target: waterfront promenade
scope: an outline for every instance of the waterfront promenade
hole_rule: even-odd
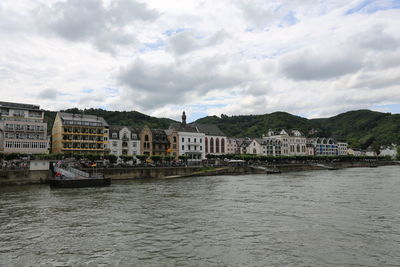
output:
[[[373,163],[369,161],[354,161],[352,162],[333,162],[328,165],[318,164],[314,162],[283,163],[279,164],[264,164],[237,166],[229,166],[225,165],[213,166],[195,166],[163,167],[141,167],[141,166],[125,168],[96,168],[95,171],[103,173],[105,177],[114,180],[149,179],[160,178],[179,178],[195,176],[235,175],[246,174],[266,174],[267,170],[273,170],[281,172],[294,172],[316,170],[328,170],[327,166],[339,169],[346,168],[379,166],[398,165],[400,164],[398,161],[374,161]],[[0,185],[12,185],[35,184],[47,183],[51,176],[50,170],[31,171],[24,167],[20,169],[16,169],[0,170]],[[95,169],[86,168],[85,171],[92,171]]]

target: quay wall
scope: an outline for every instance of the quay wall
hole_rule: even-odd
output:
[[[98,169],[98,172],[103,173],[105,177],[115,180],[148,179],[155,178],[175,178],[197,176],[224,175],[231,175],[250,174],[265,173],[265,171],[258,169],[245,166],[239,166],[237,167],[223,167],[208,171],[198,167],[154,167],[132,168],[120,168]],[[51,172],[48,170],[0,170],[0,186],[7,185],[39,184],[48,182],[51,177]],[[281,164],[265,166],[269,169],[278,170],[282,172],[308,171],[313,170],[327,170],[323,167],[305,163],[303,164]],[[339,168],[368,167],[372,165],[378,166],[399,165],[399,162],[383,161],[377,162],[338,162],[326,164],[328,166]]]
[[[32,184],[36,184],[47,183],[50,178],[51,178],[51,174],[49,170],[1,170],[0,173],[0,186],[5,185],[17,185]]]

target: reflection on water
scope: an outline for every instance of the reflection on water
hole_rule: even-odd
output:
[[[24,186],[0,188],[0,266],[28,266],[32,265],[55,266],[253,266],[280,265],[298,266],[345,265],[365,265],[374,266],[400,264],[400,167],[390,167],[349,169],[334,171],[320,171],[273,175],[219,176],[181,179],[114,182],[109,188],[66,189],[51,190],[46,186]]]

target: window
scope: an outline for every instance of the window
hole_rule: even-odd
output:
[[[194,140],[195,144],[197,141],[195,137]]]
[[[149,141],[149,136],[147,135],[145,135],[145,141]]]
[[[190,138],[188,138],[188,142],[190,142]]]
[[[136,148],[137,147],[137,143],[135,142],[133,142],[132,145],[132,147]]]
[[[182,150],[184,150],[184,145],[182,145]]]
[[[173,138],[173,142],[176,143],[177,141],[177,139],[175,135]]]
[[[182,137],[182,142],[184,142],[184,137]]]
[[[117,141],[113,141],[112,144],[114,147],[118,146],[118,142]]]

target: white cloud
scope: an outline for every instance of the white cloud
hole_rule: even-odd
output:
[[[321,1],[287,0],[269,1],[254,0],[245,2],[227,0],[215,1],[207,0],[171,2],[160,0],[101,0],[36,0],[2,0],[0,6],[0,90],[3,101],[38,103],[44,108],[55,109],[70,107],[103,107],[120,110],[137,110],[159,116],[170,116],[178,120],[182,109],[198,114],[258,114],[280,110],[313,117],[334,115],[347,110],[400,103],[398,83],[400,75],[400,32],[399,9],[393,9],[393,1]]]

